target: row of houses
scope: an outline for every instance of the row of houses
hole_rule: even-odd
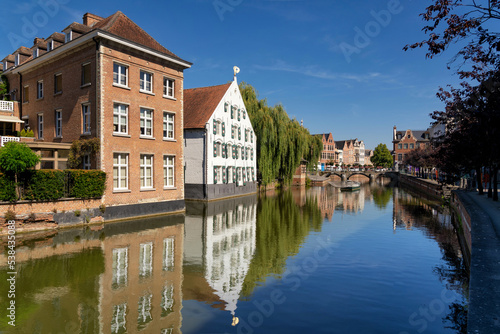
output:
[[[184,199],[197,199],[208,200],[249,193],[256,191],[256,138],[239,91],[236,76],[227,84],[202,88],[184,89],[184,71],[194,65],[165,48],[124,14],[119,11],[105,18],[87,12],[83,17],[83,23],[75,22],[45,38],[35,38],[32,47],[20,47],[2,60],[3,77],[9,82],[8,101],[0,102],[0,135],[2,145],[9,141],[23,141],[42,156],[38,169],[66,169],[70,147],[73,141],[100,138],[100,150],[95,154],[87,151],[81,162],[81,169],[101,169],[108,174],[106,189],[101,201],[105,206],[129,206],[128,211],[134,212],[134,206],[146,203],[155,203],[154,212],[177,211],[184,208]],[[34,138],[18,138],[15,133],[24,128],[33,130]]]
[[[365,149],[365,146],[363,140],[354,139],[334,141],[331,131],[330,133],[318,134],[322,137],[323,149],[318,164],[318,169],[325,171],[331,163],[336,166],[342,167],[360,165],[358,166],[372,165],[370,158],[373,154],[372,150]]]

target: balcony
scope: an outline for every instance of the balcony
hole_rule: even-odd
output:
[[[12,101],[6,101],[0,100],[0,111],[14,112],[14,102]]]
[[[15,141],[19,142],[20,140],[20,138],[19,137],[7,136],[0,136],[0,143],[1,143],[0,147],[3,147],[5,143],[13,141]]]

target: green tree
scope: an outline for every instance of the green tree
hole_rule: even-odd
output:
[[[9,83],[7,79],[4,75],[0,75],[0,99],[3,100],[7,100],[7,98],[9,91]]]
[[[30,149],[26,144],[17,142],[9,142],[4,145],[4,147],[0,149],[0,170],[11,179],[12,177],[17,184],[20,175],[28,169],[34,167],[40,160],[39,156]]]
[[[393,163],[393,159],[391,154],[389,150],[385,144],[380,143],[375,149],[371,158],[371,160],[374,166],[392,167]]]

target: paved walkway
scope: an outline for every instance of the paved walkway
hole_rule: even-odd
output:
[[[472,242],[469,294],[468,334],[496,334],[500,333],[500,202],[495,202],[485,194],[480,196],[475,192],[458,191],[457,194],[460,198],[471,218]]]

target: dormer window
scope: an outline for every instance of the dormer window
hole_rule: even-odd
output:
[[[49,51],[53,50],[53,40],[49,40],[51,41],[48,41],[47,46],[47,51]]]
[[[71,41],[72,39],[72,30],[70,30],[66,32],[65,37],[65,42],[67,43]]]
[[[33,51],[33,58],[37,58],[39,54],[39,49],[37,48],[36,47]]]
[[[16,54],[15,57],[15,66],[18,66],[20,62],[20,54]]]
[[[3,65],[3,69],[5,72],[8,68],[8,62],[6,61],[4,61]]]

